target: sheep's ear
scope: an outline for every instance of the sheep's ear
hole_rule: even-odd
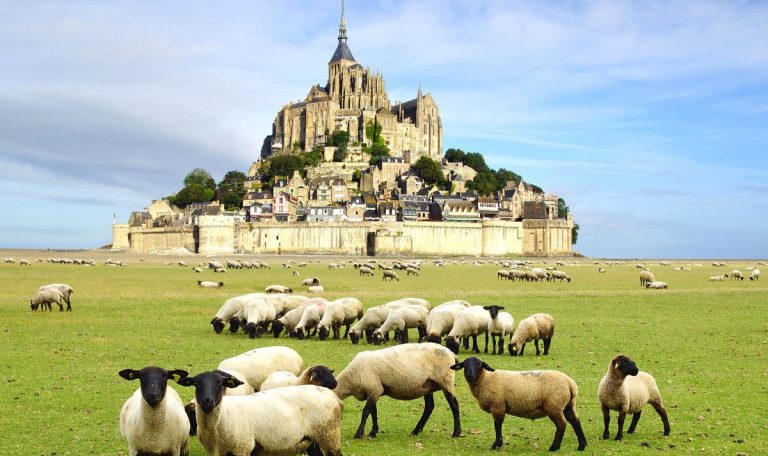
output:
[[[491,307],[489,306],[483,306],[483,309],[486,310],[490,310]]]
[[[457,371],[463,369],[464,367],[464,363],[462,362],[458,363],[457,363],[451,366],[450,365],[450,369]]]
[[[494,370],[496,369],[491,368],[487,363],[483,362],[482,361],[481,367],[486,370],[492,372],[496,371]]]
[[[123,378],[127,380],[135,380],[139,378],[139,371],[131,369],[123,369],[125,370],[121,370],[118,374]]]
[[[176,383],[182,386],[186,387],[193,386],[195,385],[195,381],[193,377],[182,376],[184,377],[174,378],[173,378]]]
[[[498,310],[504,310],[504,307],[502,306],[498,306]]]
[[[223,380],[223,385],[228,388],[235,388],[243,384],[243,382],[232,376],[229,376]]]
[[[186,377],[188,376],[188,372],[183,370],[176,369],[176,370],[168,370],[169,378],[178,383],[181,379]]]
[[[333,374],[334,372],[334,370],[333,369],[329,369],[330,373]]]

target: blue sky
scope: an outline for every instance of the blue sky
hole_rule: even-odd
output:
[[[576,250],[590,256],[697,258],[768,258],[768,45],[768,3],[728,1],[591,2],[501,1],[352,1],[347,2],[348,43],[357,61],[383,73],[391,101],[413,99],[420,84],[433,95],[441,109],[445,145],[483,153],[491,166],[511,169],[536,184],[565,198],[582,229]],[[311,85],[327,81],[327,62],[335,49],[339,15],[338,1],[212,2],[0,1],[0,203],[5,209],[0,220],[0,247],[90,248],[110,243],[113,212],[125,221],[131,211],[146,207],[149,201],[177,191],[185,174],[194,167],[205,167],[218,179],[230,169],[246,170],[257,154],[278,109],[287,102],[304,98]]]

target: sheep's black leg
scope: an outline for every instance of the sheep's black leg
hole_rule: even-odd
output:
[[[422,431],[434,408],[434,402],[433,393],[429,393],[424,396],[424,408],[423,413],[420,419],[413,430],[411,435],[417,435]]]
[[[536,350],[536,355],[539,356],[540,354],[539,344],[539,340],[538,339],[534,339],[534,342]]]
[[[371,344],[373,341],[373,330],[371,329],[366,329],[365,332],[366,343]]]
[[[374,429],[378,432],[377,420],[376,415],[376,398],[369,398],[366,403],[362,411],[361,421],[357,431],[354,436],[355,439],[361,439],[364,433],[365,426],[368,416],[372,414],[373,415]],[[375,435],[373,428],[371,433],[374,433],[374,437]]]
[[[503,444],[502,433],[502,428],[505,417],[505,413],[500,413],[502,414],[492,416],[494,417],[495,440],[491,448],[493,450],[500,448]]]
[[[473,347],[472,349],[474,353],[480,353],[479,348],[477,344],[477,335],[473,335],[472,338],[473,343]]]
[[[550,418],[556,426],[556,430],[554,438],[552,443],[548,451],[556,451],[560,448],[564,434],[566,426],[566,420],[562,412],[558,415],[550,416]]]
[[[371,410],[372,428],[368,436],[374,439],[379,431],[379,428],[377,414],[377,409],[376,400],[374,400],[373,405]]]
[[[615,437],[616,442],[617,441],[622,440],[623,436],[623,431],[624,423],[626,415],[626,412],[622,411],[620,411],[618,415],[617,421],[618,427],[617,433]]]
[[[409,341],[409,337],[408,328],[404,328],[402,331],[401,336],[402,343],[408,343]]]
[[[543,340],[544,347],[544,351],[543,353],[544,355],[548,355],[551,342],[551,337]]]
[[[518,355],[519,356],[523,356],[524,350],[526,344],[524,342],[521,346],[520,351]]]
[[[485,344],[484,353],[488,353],[488,341],[489,333],[487,330],[485,333]]]
[[[426,327],[424,326],[418,326],[418,331],[419,337],[418,342],[423,342],[425,339],[427,334],[426,331]]]
[[[602,438],[606,441],[609,437],[609,431],[610,415],[610,411],[607,407],[603,406],[602,407],[603,418],[604,424],[604,430]]]
[[[455,396],[449,392],[444,390],[443,393],[448,403],[452,413],[453,417],[453,423],[454,427],[452,437],[461,437],[461,428],[459,410],[459,405],[457,400]]]
[[[498,354],[501,355],[504,353],[504,349],[505,337],[504,335],[499,335],[499,349]]]
[[[494,334],[491,335],[492,345],[492,354],[495,355],[496,353],[496,335]]]
[[[641,415],[641,411],[640,411],[633,414],[631,423],[627,431],[628,435],[634,433],[636,427]]]
[[[577,417],[573,407],[569,404],[564,410],[564,415],[566,419],[572,426],[577,437],[579,444],[576,450],[583,451],[587,445],[587,441],[578,417]]]
[[[324,456],[323,452],[317,444],[313,442],[306,450],[306,452],[307,456]]]
[[[469,349],[469,338],[467,337],[462,336],[464,349],[467,350]]]
[[[668,418],[666,411],[661,402],[650,402],[654,408],[661,418],[664,428],[664,435],[667,436],[670,434],[670,426]]]
[[[345,340],[346,338],[347,340],[351,325],[350,324],[346,324],[345,327],[345,332],[343,336],[343,337]]]

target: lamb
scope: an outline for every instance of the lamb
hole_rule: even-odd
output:
[[[60,311],[63,311],[63,307],[62,300],[64,299],[64,295],[59,290],[53,289],[44,289],[37,292],[33,298],[29,300],[30,306],[32,311],[36,311],[38,307],[42,306],[40,311],[44,311],[47,307],[50,312],[51,309],[51,304],[56,303],[59,307]]]
[[[281,293],[288,294],[293,293],[293,290],[289,287],[288,287],[281,285],[270,285],[265,288],[265,292],[268,293]]]
[[[140,386],[124,404],[121,410],[119,420],[119,431],[128,444],[128,452],[130,456],[157,454],[180,456],[187,456],[190,427],[182,401],[177,392],[166,384],[169,379],[178,381],[188,375],[184,370],[168,370],[150,365],[140,370],[126,369],[119,372],[120,376],[127,380],[140,380]]]
[[[268,326],[276,317],[276,312],[274,306],[265,298],[260,297],[248,301],[245,305],[240,316],[241,322],[243,325],[243,331],[248,334],[251,339],[257,338],[261,336]]]
[[[726,277],[727,279],[728,277],[727,273],[722,275],[714,276],[710,276],[709,279],[709,281],[725,281]]]
[[[359,274],[361,276],[365,275],[368,276],[374,276],[374,272],[373,272],[372,268],[366,266],[362,266],[358,268]]]
[[[340,327],[345,324],[346,330],[343,338],[347,338],[349,333],[351,324],[357,319],[362,318],[363,314],[363,307],[361,302],[357,298],[348,297],[335,300],[328,304],[322,318],[318,324],[318,336],[321,341],[325,340],[328,336],[329,328],[333,331],[333,339],[340,339]]]
[[[330,302],[323,298],[315,298],[304,307],[304,311],[299,322],[296,326],[294,331],[299,339],[302,340],[306,337],[308,338],[312,335],[311,330],[315,329],[322,318],[325,311],[326,307]]]
[[[427,336],[426,341],[440,344],[442,337],[450,332],[453,326],[456,316],[465,309],[471,307],[471,304],[466,301],[460,300],[452,300],[439,305],[430,312],[427,322]]]
[[[446,347],[450,349],[453,353],[458,354],[459,348],[456,338],[463,338],[465,350],[468,348],[469,338],[471,336],[473,343],[473,351],[479,354],[479,349],[477,345],[477,335],[485,333],[485,347],[484,352],[487,353],[488,343],[488,329],[490,317],[490,313],[481,306],[472,306],[459,313],[456,317],[452,328],[446,338]]]
[[[738,280],[742,281],[744,280],[744,276],[742,272],[739,270],[735,270],[734,268],[731,273],[731,280]]]
[[[628,430],[630,434],[634,432],[641,415],[642,409],[647,403],[651,404],[661,418],[663,424],[665,437],[670,434],[670,424],[655,380],[650,374],[640,371],[631,359],[623,355],[619,355],[612,360],[605,375],[601,379],[598,390],[598,396],[603,414],[604,424],[603,439],[609,439],[610,410],[618,411],[618,429],[614,440],[621,440],[623,436],[623,427],[626,414],[633,413],[632,421]]]
[[[750,275],[750,281],[758,281],[761,273],[759,269],[755,268],[756,269],[753,269]]]
[[[646,283],[646,288],[653,289],[667,289],[668,287],[667,283],[666,282],[658,281],[654,281]]]
[[[574,380],[564,373],[552,370],[530,371],[518,371],[496,370],[476,357],[470,357],[464,361],[453,365],[450,369],[459,370],[464,369],[464,375],[471,391],[481,409],[491,414],[494,420],[495,440],[490,449],[498,449],[503,445],[502,428],[506,414],[534,420],[546,416],[550,418],[557,428],[549,451],[556,451],[560,448],[566,427],[566,422],[571,424],[578,440],[577,450],[583,451],[588,444],[576,411],[576,399],[578,395],[578,387]]]
[[[313,286],[320,285],[319,279],[315,277],[305,279],[301,282],[301,286]]]
[[[238,330],[240,325],[240,321],[237,315],[244,307],[246,303],[252,299],[265,296],[263,293],[251,293],[249,294],[234,297],[227,300],[225,302],[214,316],[210,323],[217,334],[221,333],[226,323],[230,323],[230,332],[235,334]]]
[[[340,424],[343,404],[334,393],[326,388],[310,385],[279,388],[248,396],[230,396],[222,394],[225,389],[239,386],[240,381],[224,372],[213,371],[179,379],[180,386],[195,386],[195,399],[199,405],[196,409],[200,440],[208,454],[219,456],[228,455],[273,454],[297,454],[305,451],[309,454],[341,455],[340,444],[341,431]]]
[[[503,306],[492,305],[482,307],[490,313],[490,319],[488,329],[491,336],[493,350],[492,355],[497,353],[496,344],[496,340],[498,336],[498,354],[503,354],[504,344],[506,336],[513,332],[514,324],[514,320],[511,314],[507,312],[502,312],[504,308]]]
[[[292,373],[284,371],[272,372],[266,379],[262,385],[260,391],[289,386],[310,385],[314,385],[327,388],[332,390],[336,387],[337,382],[333,375],[333,371],[326,366],[322,365],[314,365],[304,370],[301,374],[297,376]]]
[[[533,339],[536,349],[537,357],[540,353],[538,342],[539,339],[543,340],[544,350],[544,356],[548,355],[549,349],[555,328],[555,323],[554,319],[551,315],[544,313],[538,313],[521,320],[508,345],[508,349],[511,356],[522,356],[525,348],[525,344]]]
[[[390,281],[395,280],[399,281],[399,279],[398,274],[391,270],[384,270],[382,273],[382,281],[389,279]]]
[[[303,366],[303,360],[297,352],[290,348],[282,346],[272,346],[268,347],[258,348],[224,360],[219,363],[217,369],[222,370],[233,370],[240,373],[255,391],[259,391],[262,384],[269,374],[278,371],[287,371],[297,375],[302,372]]]
[[[408,343],[408,328],[417,328],[419,335],[419,343],[426,337],[426,331],[427,319],[429,312],[425,307],[418,305],[408,305],[401,308],[391,310],[386,319],[379,328],[373,332],[373,337],[374,343],[378,345],[384,340],[384,336],[392,330],[395,330],[395,336],[399,343]]]
[[[646,283],[655,281],[655,278],[652,272],[645,270],[644,270],[640,272],[640,285],[644,287]]]
[[[57,290],[61,292],[63,296],[63,300],[67,303],[67,311],[71,311],[71,296],[73,293],[73,288],[66,284],[49,284],[47,285],[43,285],[37,290],[40,291],[47,289],[53,289]]]
[[[217,268],[212,272],[217,273],[226,273],[226,269],[222,268]]]
[[[563,280],[567,280],[567,282],[571,282],[571,280],[570,276],[566,273],[565,272],[556,270],[557,271],[552,271],[550,274],[550,280],[553,280],[558,279],[562,282]]]
[[[601,267],[599,268],[598,269],[598,273],[606,273],[606,269],[605,269]]]
[[[453,430],[452,437],[460,437],[461,431],[459,405],[454,392],[454,373],[449,369],[456,361],[454,354],[446,348],[434,343],[422,343],[420,344],[405,344],[374,351],[365,351],[358,353],[342,372],[337,377],[337,385],[334,391],[342,401],[350,395],[366,403],[362,411],[361,422],[353,438],[359,439],[363,437],[367,416],[372,416],[373,426],[368,436],[374,438],[379,430],[376,405],[378,398],[385,395],[397,400],[412,400],[424,396],[424,412],[411,434],[416,435],[422,431],[434,408],[433,392],[442,391],[449,405],[453,415]]]
[[[321,285],[313,285],[308,288],[307,292],[311,294],[321,294],[325,291],[323,286]]]
[[[206,288],[220,288],[224,286],[224,282],[203,281],[198,280],[197,282],[199,287]]]

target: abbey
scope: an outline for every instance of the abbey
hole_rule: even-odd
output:
[[[262,156],[299,150],[308,151],[318,146],[325,146],[329,135],[336,131],[349,131],[351,145],[367,146],[371,141],[366,135],[366,125],[381,125],[381,138],[385,141],[391,156],[406,158],[407,162],[415,163],[423,155],[439,161],[442,156],[442,126],[438,105],[429,93],[424,96],[420,86],[416,98],[402,103],[392,104],[387,95],[383,76],[379,72],[375,74],[357,62],[347,44],[346,22],[342,5],[337,47],[328,64],[328,80],[326,84],[313,86],[303,101],[286,105],[278,112],[274,122],[271,135],[267,137]]]

